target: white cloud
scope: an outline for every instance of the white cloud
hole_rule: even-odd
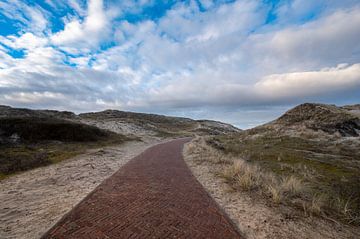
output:
[[[200,75],[185,77],[175,80],[176,84],[172,84],[164,85],[159,88],[149,91],[149,98],[143,101],[136,102],[136,105],[157,105],[165,107],[183,107],[216,106],[238,106],[276,104],[280,102],[297,102],[302,99],[319,98],[338,93],[337,97],[342,98],[342,93],[351,90],[360,92],[360,63],[351,65],[344,64],[340,64],[336,67],[320,69],[319,71],[286,73],[265,76],[259,81],[252,85],[245,85],[240,82],[232,83],[221,81],[222,76],[215,73],[210,70],[205,75],[203,71]]]
[[[262,65],[275,69],[283,66],[292,67],[293,70],[299,70],[303,67],[322,67],[331,64],[331,65],[343,62],[356,63],[360,60],[360,27],[360,8],[355,8],[350,10],[342,10],[336,11],[329,15],[312,22],[297,26],[292,26],[275,32],[271,32],[263,34],[257,34],[250,36],[245,47],[249,49],[249,53],[258,57],[254,63],[261,64],[262,59],[267,61]]]
[[[36,7],[26,7],[26,10],[28,14],[29,14],[31,19],[31,23],[30,26],[33,31],[37,32],[41,32],[45,30],[47,28],[48,22],[46,19],[44,12],[44,10],[39,10],[42,8]]]
[[[0,70],[8,68],[13,67],[16,61],[16,59],[14,59],[6,53],[6,49],[0,46]],[[1,78],[0,81],[1,83]]]
[[[87,56],[83,57],[69,57],[69,61],[74,64],[75,64],[79,67],[83,68],[84,67],[88,67],[89,62],[91,58],[91,56]]]
[[[40,102],[50,100],[48,101],[55,100],[66,100],[66,98],[63,94],[50,92],[44,91],[46,92],[30,92],[32,93],[26,92],[22,92],[16,93],[6,94],[2,96],[3,99],[10,102],[23,103],[28,103],[32,104]]]
[[[261,94],[264,98],[275,99],[279,99],[298,98],[310,96],[320,96],[323,94],[327,94],[335,92],[339,92],[348,89],[360,88],[360,63],[348,66],[347,64],[340,64],[336,67],[320,69],[320,71],[300,72],[270,75],[265,77],[260,81],[255,84],[255,89],[260,96]]]
[[[0,43],[2,43],[14,49],[34,49],[38,47],[41,47],[46,45],[48,41],[47,39],[43,37],[39,37],[33,34],[33,33],[28,32],[19,36],[19,37],[11,35],[7,37],[4,37],[0,36]]]
[[[76,18],[71,20],[70,22],[66,23],[64,30],[56,33],[51,37],[52,42],[56,45],[69,47],[74,48],[79,46],[85,49],[89,47],[92,48],[97,47],[99,43],[105,40],[110,32],[110,19],[106,16],[102,0],[89,0],[87,14],[84,21],[82,21]]]
[[[263,11],[261,3],[254,1],[246,0],[244,1],[238,1],[220,6],[219,8],[214,8],[204,12],[200,12],[198,5],[194,3],[189,6],[185,4],[179,4],[173,9],[168,11],[165,17],[162,18],[159,23],[159,30],[172,38],[174,38],[179,41],[202,41],[213,40],[235,32],[241,35],[245,35],[249,31],[263,22],[266,16],[264,11]]]
[[[340,10],[310,23],[306,23],[300,26],[290,26],[285,29],[275,30],[262,34],[254,33],[246,37],[247,27],[240,24],[231,26],[224,30],[220,26],[214,27],[219,22],[236,22],[244,16],[253,28],[259,25],[258,20],[250,21],[258,16],[264,17],[261,7],[248,2],[242,5],[231,5],[211,12],[205,17],[199,13],[193,14],[183,5],[179,5],[167,14],[157,26],[151,21],[143,22],[136,25],[124,22],[121,28],[128,38],[121,51],[109,53],[106,58],[99,57],[97,63],[101,62],[102,70],[114,68],[124,72],[135,72],[130,78],[139,79],[133,82],[140,82],[148,90],[139,98],[135,97],[129,103],[134,107],[151,107],[151,105],[161,105],[165,107],[186,107],[206,105],[248,105],[284,102],[290,98],[294,99],[308,96],[320,98],[328,93],[345,90],[358,85],[356,75],[350,79],[350,83],[346,80],[347,72],[356,69],[359,57],[355,55],[358,44],[358,30],[354,26],[358,24],[359,9],[345,10]],[[299,78],[304,77],[303,83],[308,87],[302,87],[298,85],[291,91],[287,90],[293,97],[272,90],[269,78],[283,77],[282,87],[295,75]],[[340,63],[347,62],[352,64],[350,68],[325,71],[323,67]],[[199,33],[212,28],[217,29],[216,36],[199,38]],[[308,79],[318,81],[317,85],[308,83]],[[131,57],[123,56],[131,50]],[[334,84],[343,78],[343,84]],[[172,29],[180,30],[176,36]],[[227,20],[223,19],[224,14],[228,16]],[[179,40],[174,40],[169,36],[172,36]],[[343,47],[338,51],[337,46]],[[197,9],[191,8],[193,12]],[[330,80],[326,81],[327,76]]]
[[[202,18],[198,19],[205,24],[199,24],[201,28],[195,31],[200,33],[189,37],[185,40],[190,42],[196,40],[201,42],[206,41],[212,39],[216,39],[230,34],[235,33],[241,36],[246,35],[252,30],[257,27],[264,22],[265,18],[265,13],[258,2],[252,1],[237,1],[232,4],[224,5],[217,9],[209,12],[205,13]]]

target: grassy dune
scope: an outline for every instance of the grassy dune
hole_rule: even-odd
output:
[[[227,169],[223,172],[223,176],[231,183],[247,190],[258,190],[264,192],[275,202],[288,204],[300,209],[307,213],[313,213],[334,218],[352,224],[360,225],[360,162],[359,141],[351,139],[327,140],[317,140],[273,134],[259,135],[253,135],[245,133],[232,135],[212,137],[207,140],[207,144],[228,157],[233,159]],[[233,158],[242,160],[237,161]]]
[[[51,118],[26,117],[18,118],[0,118],[0,179],[15,173],[38,167],[47,165],[58,162],[84,152],[88,149],[113,144],[120,144],[130,139],[127,137],[107,131],[105,131],[95,127],[73,122]]]

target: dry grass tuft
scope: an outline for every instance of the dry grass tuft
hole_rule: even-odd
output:
[[[285,196],[292,197],[299,195],[305,191],[305,184],[299,179],[292,175],[293,176],[284,177],[280,180],[273,172],[267,172],[261,169],[258,165],[254,165],[249,163],[242,159],[238,159],[233,161],[233,163],[227,167],[223,169],[222,176],[230,183],[234,186],[242,189],[243,190],[252,190],[257,189],[261,190],[267,194],[271,197],[273,202],[278,204]]]
[[[278,189],[280,188],[273,185],[269,184],[268,186],[267,184],[267,191],[270,193],[272,201],[277,204],[279,204],[281,201],[283,197],[281,190],[282,189]]]
[[[294,176],[291,176],[280,178],[270,171],[264,170],[256,164],[253,164],[242,158],[236,158],[225,154],[207,144],[205,139],[202,137],[198,137],[186,145],[184,151],[186,155],[190,155],[195,161],[202,162],[207,162],[213,164],[220,164],[222,165],[217,173],[219,175],[225,179],[234,189],[239,189],[247,191],[256,190],[263,194],[268,195],[274,203],[278,204],[290,197],[300,196],[305,189],[305,184],[299,179]]]
[[[194,160],[200,163],[205,161],[210,162],[216,164],[228,164],[232,162],[230,158],[225,155],[221,153],[217,150],[207,145],[203,137],[196,137],[193,141],[185,145],[184,149],[184,153],[191,156]]]
[[[250,165],[244,161],[239,161],[237,162],[242,162],[241,164],[237,164],[241,167],[239,168],[240,172],[236,175],[235,180],[235,184],[245,190],[251,190],[257,188],[261,183],[261,177],[260,179],[261,174],[260,170],[257,166],[251,165]]]
[[[325,205],[326,199],[326,195],[324,194],[316,194],[314,195],[313,196],[311,202],[308,209],[313,214],[319,215],[322,214],[323,210],[323,208]]]
[[[224,178],[228,180],[232,180],[238,175],[242,172],[243,168],[243,166],[244,162],[241,160],[234,160],[232,164],[225,168],[223,170],[221,174]]]
[[[333,207],[337,208],[337,210],[345,220],[349,222],[351,224],[355,224],[360,222],[360,218],[358,215],[358,211],[357,211],[352,208],[351,207],[352,201],[356,199],[352,198],[350,198],[346,199],[338,197],[337,199],[333,201]]]
[[[292,196],[300,195],[303,191],[304,193],[305,185],[300,179],[299,179],[292,175],[291,176],[283,177],[281,181],[281,190],[286,193],[287,193]]]
[[[281,203],[283,199],[290,196],[293,197],[302,193],[305,187],[303,182],[299,179],[293,176],[285,177],[281,179],[271,172],[261,169],[258,165],[250,163],[248,161],[241,158],[235,158],[229,155],[227,155],[208,145],[203,137],[197,137],[192,142],[187,144],[184,150],[186,155],[191,155],[195,161],[202,162],[206,162],[214,164],[219,164],[223,165],[219,169],[218,175],[222,177],[235,189],[239,189],[247,191],[256,190],[269,196],[275,204]]]

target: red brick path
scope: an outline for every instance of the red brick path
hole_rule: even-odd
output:
[[[241,238],[235,228],[214,201],[192,175],[182,158],[182,148],[187,139],[180,139],[152,147],[132,160],[100,185],[44,235],[43,238],[84,238],[88,239],[95,238],[216,238],[220,239]]]

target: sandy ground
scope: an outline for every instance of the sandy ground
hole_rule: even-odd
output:
[[[110,176],[118,169],[132,158],[159,141],[156,140],[144,142],[130,142],[119,146],[107,147],[102,149],[92,150],[87,153],[59,163],[45,167],[39,168],[16,175],[4,180],[0,181],[0,239],[17,238],[38,238],[63,216],[67,212],[71,209],[82,199],[106,178]]]
[[[276,209],[267,206],[265,202],[260,200],[255,200],[245,192],[237,192],[231,189],[220,177],[216,176],[216,172],[218,171],[220,166],[205,160],[200,161],[187,151],[185,145],[184,152],[184,158],[189,167],[194,175],[208,192],[225,211],[237,226],[245,238],[254,239],[278,239],[282,238],[301,239],[321,239],[360,238],[360,232],[359,228],[353,228],[319,218],[303,217],[290,217]]]
[[[118,133],[126,135],[133,135],[144,138],[155,135],[155,132],[150,131],[146,129],[135,124],[132,124],[128,122],[122,122],[118,120],[97,120],[85,119],[81,119],[80,122],[86,124],[98,127],[99,128],[112,131]]]

